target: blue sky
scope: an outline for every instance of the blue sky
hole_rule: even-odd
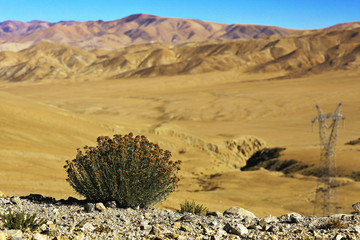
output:
[[[355,21],[360,21],[360,0],[255,0],[208,0],[204,1],[190,0],[154,0],[150,1],[140,0],[86,0],[0,0],[0,21],[11,20],[30,21],[35,19],[56,22],[63,20],[73,20],[80,21],[97,20],[101,19],[106,21],[119,19],[132,14],[139,13],[144,13],[167,17],[171,17],[190,18],[230,24],[235,23],[244,23],[270,25],[285,27],[289,28],[308,29],[325,27],[344,22]]]

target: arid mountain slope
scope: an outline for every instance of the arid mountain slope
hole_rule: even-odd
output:
[[[355,29],[312,32],[306,35],[302,34],[295,34],[283,36],[273,36],[259,39],[243,40],[215,40],[197,43],[188,43],[175,45],[155,43],[151,44],[134,45],[113,51],[99,50],[86,51],[75,47],[46,42],[42,42],[19,52],[0,51],[0,79],[6,81],[38,81],[44,79],[61,79],[68,78],[75,79],[86,76],[92,79],[97,77],[105,78],[151,77],[156,76],[186,74],[233,70],[252,73],[265,72],[274,72],[279,77],[289,77],[300,76],[304,74],[343,69],[357,69],[360,65],[360,28]]]
[[[47,41],[74,46],[84,49],[94,49],[98,48],[109,49],[116,49],[133,44],[147,43],[151,42],[170,43],[195,42],[216,39],[252,39],[276,34],[280,35],[303,31],[271,26],[244,24],[234,24],[230,25],[218,23],[208,22],[192,19],[170,18],[144,14],[137,14],[113,21],[90,21],[86,22],[64,21],[54,23],[38,20],[29,22],[13,21],[0,22],[0,50],[8,50],[17,51],[28,47],[42,41]]]
[[[350,29],[359,28],[360,26],[360,21],[355,21],[353,22],[349,22],[337,24],[326,28],[321,29],[323,30],[327,30],[342,29]]]

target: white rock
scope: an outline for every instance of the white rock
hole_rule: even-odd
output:
[[[238,224],[236,227],[238,231],[239,229],[239,233],[240,232],[242,236],[245,235],[249,234],[248,233],[248,229],[242,224]]]
[[[8,235],[4,232],[1,232],[0,230],[0,240],[7,240],[8,239]]]
[[[75,236],[74,240],[85,240],[85,235],[81,233],[80,233],[76,236]]]
[[[360,234],[360,226],[359,225],[355,225],[357,226],[354,226],[354,229],[357,234]]]
[[[235,224],[235,225],[227,223],[225,227],[224,228],[225,231],[230,234],[234,234],[239,236],[243,236],[248,234],[248,229],[242,224]]]
[[[33,235],[32,239],[35,240],[48,240],[49,239],[47,235],[39,234],[41,233],[37,233]]]
[[[85,232],[91,232],[95,230],[95,228],[90,222],[86,222],[82,227],[81,230]]]
[[[100,211],[106,211],[106,208],[103,203],[96,203],[95,206],[96,209]]]
[[[219,228],[216,234],[216,235],[221,236],[226,236],[227,234],[227,232],[221,228],[220,229]]]
[[[256,216],[251,212],[247,210],[240,207],[232,207],[230,208],[226,210],[225,210],[223,214],[234,215],[244,216],[252,218],[256,218]]]
[[[303,220],[303,216],[301,214],[294,212],[286,214],[285,214],[280,217],[281,218],[286,220],[287,222],[292,223],[298,223],[302,221]]]
[[[278,221],[277,217],[276,217],[272,215],[267,215],[264,219],[265,222],[267,223],[271,223],[276,222],[274,223],[278,222]]]
[[[18,206],[20,206],[21,208],[22,204],[21,199],[20,198],[16,196],[12,196],[10,199],[10,201]]]
[[[339,233],[339,235],[338,233],[334,239],[335,240],[339,240],[343,239],[344,236]]]
[[[16,238],[20,238],[20,240],[23,236],[23,232],[20,230],[7,230],[6,232],[10,237],[10,239]]]

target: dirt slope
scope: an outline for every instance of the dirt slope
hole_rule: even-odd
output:
[[[1,185],[2,191],[9,193],[28,194],[32,192],[45,192],[55,197],[65,197],[68,193],[73,191],[65,181],[66,174],[62,167],[66,161],[75,157],[76,149],[87,145],[94,146],[97,136],[108,135],[126,131],[124,125],[116,126],[112,123],[100,122],[95,118],[72,113],[66,110],[51,106],[0,91],[0,129],[2,133],[0,139],[1,148],[0,155],[1,174],[3,178]],[[171,150],[176,155],[182,155],[184,162],[183,168],[188,170],[181,173],[184,178],[193,178],[191,171],[198,171],[205,172],[209,174],[236,169],[244,165],[247,159],[258,150],[267,146],[266,142],[253,136],[245,136],[216,143],[212,143],[200,137],[195,136],[172,124],[162,124],[145,133],[150,139],[160,144],[163,148]],[[194,163],[190,156],[195,154],[202,156],[204,164],[194,168]],[[193,185],[199,187],[200,182]]]
[[[282,173],[260,170],[252,172],[242,172],[237,168],[244,163],[241,160],[244,139],[262,139],[271,147],[282,147],[286,148],[281,158],[285,160],[293,159],[309,164],[318,164],[320,154],[318,132],[311,132],[311,120],[317,115],[315,104],[319,104],[324,112],[332,112],[341,100],[344,104],[340,112],[347,118],[345,128],[339,130],[337,149],[337,164],[339,172],[350,174],[360,168],[358,159],[359,145],[344,145],[349,141],[360,137],[359,86],[359,70],[327,72],[293,79],[269,80],[273,75],[264,73],[252,74],[233,71],[133,79],[84,79],[55,81],[0,83],[1,90],[12,94],[8,101],[2,99],[1,102],[15,110],[25,104],[26,108],[20,108],[17,115],[4,114],[2,132],[11,139],[14,129],[18,128],[18,140],[30,135],[34,139],[45,139],[36,141],[28,141],[28,145],[22,146],[19,151],[26,152],[22,155],[15,153],[6,138],[0,141],[3,147],[2,159],[9,159],[7,170],[0,173],[6,176],[1,183],[0,189],[7,194],[26,194],[35,192],[58,197],[76,196],[67,185],[61,163],[73,155],[76,148],[93,143],[97,136],[132,132],[145,135],[173,153],[173,158],[183,160],[179,189],[166,201],[158,206],[176,209],[181,201],[192,199],[215,210],[221,211],[231,206],[240,206],[246,208],[260,216],[269,214],[278,215],[294,211],[307,215],[312,215],[316,179],[302,176],[284,177]],[[358,200],[359,183],[348,178],[339,189],[341,211],[347,213],[351,212],[351,205]],[[100,122],[105,129],[71,118],[51,117],[46,113],[52,113],[52,109],[61,112],[65,111],[71,115],[86,120]],[[33,128],[30,134],[19,126],[33,126],[37,121],[51,132],[55,132],[52,141],[43,133],[42,128]],[[43,114],[30,114],[39,103],[45,108]],[[19,122],[15,116],[24,114],[23,122]],[[58,119],[64,127],[60,130],[52,122],[58,124]],[[38,179],[49,183],[40,187]],[[39,117],[33,121],[26,113]],[[80,141],[67,140],[77,135]],[[36,153],[28,154],[32,149],[38,149]],[[45,169],[40,173],[35,169],[45,165],[39,169]],[[61,152],[54,155],[54,148]],[[16,123],[12,128],[8,127],[12,122]],[[48,173],[40,178],[38,174]],[[14,95],[23,97],[14,99]],[[28,162],[34,165],[30,168]]]

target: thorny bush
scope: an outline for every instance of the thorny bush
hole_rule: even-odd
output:
[[[79,148],[75,159],[66,162],[65,168],[68,175],[68,181],[75,191],[84,196],[90,201],[95,202],[101,202],[116,201],[117,205],[122,208],[133,207],[150,207],[167,198],[168,195],[174,191],[179,180],[176,174],[178,172],[181,161],[174,162],[170,160],[171,155],[170,151],[164,151],[158,145],[151,142],[144,136],[137,136],[134,138],[132,132],[127,135],[114,135],[113,140],[109,137],[97,137],[98,146],[94,147],[85,146],[83,153]]]

